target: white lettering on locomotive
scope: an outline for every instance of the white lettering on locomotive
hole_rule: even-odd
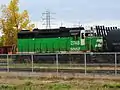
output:
[[[69,49],[72,51],[79,51],[80,49],[80,47],[74,47]]]
[[[80,45],[80,41],[71,41],[71,45]]]
[[[102,43],[103,41],[103,39],[97,39],[96,43],[97,42],[98,42]]]

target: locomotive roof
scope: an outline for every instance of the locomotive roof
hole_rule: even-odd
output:
[[[34,31],[26,30],[22,30],[18,33],[53,33],[66,32],[75,32],[79,31],[84,30],[84,27],[75,27],[71,28],[61,27],[60,28],[50,29],[39,29],[37,28],[32,30]]]
[[[78,35],[81,33],[78,33],[82,30],[85,30],[83,29],[85,28],[81,27],[70,28],[61,27],[57,29],[33,29],[33,31],[25,30],[20,31],[18,34],[18,38],[48,38],[63,37],[69,37],[74,34]]]

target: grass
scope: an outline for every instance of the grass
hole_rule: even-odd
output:
[[[108,88],[115,88],[113,89],[118,88],[120,89],[120,84],[104,84],[103,87]]]
[[[70,77],[41,77],[37,76],[39,77],[30,77],[11,76],[7,74],[8,75],[4,75],[0,74],[1,75],[0,78],[0,90],[120,90],[120,78],[115,77],[111,78],[113,77],[104,77],[104,79],[100,77],[98,78],[82,77],[78,78]]]

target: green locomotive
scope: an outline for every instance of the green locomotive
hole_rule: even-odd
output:
[[[61,27],[58,29],[35,29],[32,31],[26,30],[22,30],[22,31],[18,33],[18,53],[62,53],[79,52],[96,51],[102,50],[103,44],[103,37],[101,36],[95,36],[95,31],[93,30],[86,30],[82,27],[70,28]]]

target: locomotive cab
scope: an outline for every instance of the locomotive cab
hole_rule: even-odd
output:
[[[101,49],[103,42],[102,44],[103,40],[102,42],[103,39],[101,37],[97,37],[95,36],[96,34],[95,30],[91,29],[87,30],[81,30],[81,36],[80,34],[81,38],[81,41],[80,39],[81,43],[81,47],[84,47],[84,50],[89,51],[96,51],[100,49]]]
[[[81,39],[81,45],[85,45],[85,39],[86,37],[90,37],[94,36],[94,34],[93,30],[81,30],[81,35],[80,33]]]
[[[84,39],[86,37],[90,37],[94,36],[95,32],[92,30],[81,30],[81,38]]]

